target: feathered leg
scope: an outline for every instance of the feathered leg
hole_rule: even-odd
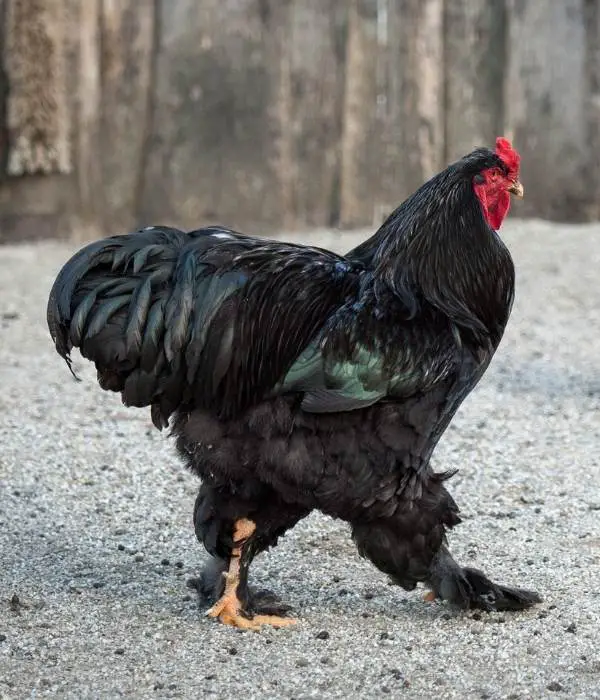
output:
[[[426,600],[440,598],[462,608],[477,608],[489,611],[522,610],[541,601],[540,595],[532,591],[503,586],[493,583],[478,570],[460,567],[451,556],[445,544],[445,530],[460,522],[457,506],[444,488],[433,480],[424,487],[420,498],[408,501],[401,497],[392,516],[368,521],[368,512],[362,520],[353,523],[353,537],[361,554],[369,558],[377,568],[390,576],[393,581],[407,590],[412,590],[420,581],[432,589]]]
[[[291,609],[269,591],[258,591],[248,586],[248,570],[254,556],[276,544],[279,537],[310,511],[280,501],[271,490],[263,487],[254,492],[252,501],[241,498],[240,490],[217,488],[203,483],[196,501],[194,519],[197,536],[212,556],[199,579],[190,582],[204,599],[215,603],[207,614],[229,624],[244,629],[259,629],[261,625],[283,626],[295,622],[282,616]],[[245,495],[248,496],[249,485],[245,484]]]
[[[446,546],[442,546],[433,559],[430,566],[426,584],[431,587],[431,594],[428,599],[440,598],[462,608],[476,608],[488,611],[516,611],[526,609],[537,603],[542,602],[542,598],[534,591],[500,585],[493,582],[477,569],[459,566],[452,557]]]

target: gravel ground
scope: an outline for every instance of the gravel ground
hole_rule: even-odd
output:
[[[198,483],[180,466],[168,439],[152,428],[148,411],[123,408],[118,397],[98,389],[92,369],[77,358],[76,367],[85,380],[77,384],[53,350],[45,324],[45,301],[55,274],[74,248],[69,244],[0,247],[0,698],[52,697],[69,698],[231,698],[370,698],[382,696],[405,698],[600,698],[600,601],[597,585],[600,574],[600,283],[600,226],[572,227],[516,221],[503,229],[518,267],[517,301],[506,337],[487,375],[459,412],[435,454],[436,468],[461,467],[450,488],[464,510],[464,523],[451,535],[451,546],[459,561],[479,566],[500,581],[519,583],[541,591],[546,601],[524,615],[461,613],[388,585],[385,577],[356,555],[345,524],[313,514],[254,566],[254,578],[283,594],[300,614],[296,628],[252,634],[225,628],[204,617],[185,581],[199,570],[203,554],[194,536],[190,517]],[[312,237],[320,245],[349,249],[356,236],[319,232]]]

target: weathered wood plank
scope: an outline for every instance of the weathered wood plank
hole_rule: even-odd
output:
[[[197,226],[218,221],[247,229],[249,221],[274,224],[281,221],[281,206],[274,164],[276,153],[270,108],[272,97],[273,83],[266,57],[265,28],[254,0],[170,0],[161,4],[160,24],[151,133],[140,197],[140,219],[149,223],[160,221],[183,226]]]
[[[502,134],[504,126],[504,74],[506,55],[506,13],[505,0],[488,0],[484,2],[474,2],[470,0],[453,0],[444,4],[444,31],[445,35],[444,58],[445,88],[445,159],[452,162],[477,146],[493,145],[495,137]]]
[[[378,131],[382,143],[378,153],[378,166],[381,174],[373,194],[374,213],[379,220],[443,166],[444,131],[443,124],[443,0],[398,0],[387,7],[386,57],[384,90],[378,101],[382,107],[378,113]]]
[[[303,3],[278,2],[274,0],[264,0],[262,16],[265,32],[269,73],[272,83],[270,114],[273,125],[276,152],[274,167],[279,186],[282,222],[285,227],[320,225],[331,222],[332,210],[337,210],[338,160],[343,90],[344,58],[340,36],[344,31],[346,8],[344,0],[308,0]]]
[[[249,231],[332,224],[357,225],[376,223],[428,177],[478,143],[490,143],[499,132],[512,136],[523,157],[524,203],[514,207],[517,214],[567,220],[600,219],[600,0],[489,0],[480,3],[461,0],[138,0],[29,0],[48,17],[64,13],[64,27],[54,23],[54,37],[62,36],[67,114],[55,130],[74,158],[73,175],[7,177],[7,76],[0,75],[0,159],[5,178],[0,184],[1,234],[24,235],[23,225],[64,227],[66,222],[90,224],[105,232],[158,221],[189,227],[219,221]],[[27,107],[22,122],[39,120],[39,110]],[[0,0],[0,33],[9,2]],[[34,89],[28,104],[34,105],[38,96]]]
[[[377,0],[351,0],[348,19],[345,69],[345,91],[343,105],[340,178],[340,226],[362,226],[373,219],[374,192],[380,178],[375,166],[378,154],[377,133],[375,127],[378,91],[377,68],[380,58],[377,37]]]
[[[343,39],[340,35],[345,31],[347,9],[345,0],[307,0],[290,4],[288,34],[282,57],[289,70],[290,104],[290,120],[288,127],[291,131],[293,208],[288,220],[292,226],[316,226],[330,224],[336,205],[342,106],[344,85],[344,66]]]
[[[106,225],[128,229],[136,224],[140,170],[143,164],[143,153],[148,136],[148,112],[151,87],[155,29],[155,0],[102,0],[100,10],[101,52],[100,56],[101,76],[100,150],[99,161],[106,205]]]
[[[292,21],[291,3],[285,2],[279,4],[266,0],[262,4],[261,20],[265,28],[267,53],[266,58],[269,66],[273,71],[272,79],[274,84],[271,94],[270,116],[274,123],[274,134],[276,154],[273,165],[279,188],[280,196],[281,226],[286,229],[295,226],[297,209],[296,198],[296,185],[299,167],[296,158],[293,96],[292,53],[288,47],[290,40]]]
[[[586,180],[588,184],[587,218],[591,220],[600,220],[600,0],[584,0],[584,20],[586,37],[585,72],[585,82],[586,88],[585,105],[587,155],[587,163],[585,163]]]
[[[7,175],[8,137],[5,118],[7,114],[2,111],[2,102],[10,88],[6,74],[0,76],[0,159],[0,242],[11,242],[68,236],[81,208],[78,193],[78,161],[69,174],[30,174],[16,177]],[[60,0],[60,9],[54,2],[54,9],[62,12],[61,40],[55,44],[63,54],[57,59],[64,65],[64,102],[60,107],[68,110],[67,118],[60,121],[60,139],[67,149],[61,154],[68,157],[62,163],[70,167],[76,148],[77,119],[79,100],[79,0]],[[7,0],[0,0],[0,47],[6,30],[3,12],[7,5]]]
[[[8,78],[3,62],[0,62],[0,183],[6,176],[9,152],[8,143],[7,108],[7,100],[9,87]],[[0,56],[4,56],[5,52],[6,36],[6,0],[0,0]]]
[[[506,115],[507,131],[513,135],[515,144],[522,154],[522,178],[525,189],[525,201],[514,209],[517,213],[552,219],[582,220],[586,218],[589,199],[588,184],[582,167],[589,161],[586,123],[587,87],[585,75],[586,37],[583,8],[584,0],[552,0],[542,3],[532,0],[509,0],[510,25],[506,87]]]
[[[8,157],[5,165],[8,176],[35,174],[67,173],[72,171],[71,145],[69,138],[71,112],[68,107],[69,97],[66,88],[65,51],[66,14],[64,0],[9,0],[4,7],[3,21],[4,29],[3,54],[0,59],[8,81],[8,90],[5,96],[5,125],[8,138]]]
[[[103,184],[98,161],[100,150],[101,83],[100,40],[100,0],[90,0],[81,4],[77,27],[79,35],[79,67],[77,127],[76,131],[77,143],[77,166],[79,201],[79,217],[89,222],[96,221],[102,222],[105,203],[103,195]]]

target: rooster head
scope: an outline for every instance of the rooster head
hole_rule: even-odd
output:
[[[498,164],[480,171],[473,179],[473,187],[482,207],[485,218],[489,224],[494,230],[498,230],[507,214],[510,206],[510,193],[522,199],[524,190],[519,178],[520,156],[508,140],[502,137],[497,137],[495,153],[499,160]]]

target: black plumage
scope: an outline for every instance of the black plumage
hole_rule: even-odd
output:
[[[57,350],[67,360],[73,346],[95,363],[101,388],[121,392],[124,404],[151,407],[152,419],[159,429],[170,425],[184,463],[203,479],[193,516],[197,535],[213,558],[198,586],[217,599],[223,592],[222,573],[240,566],[234,587],[239,616],[223,605],[214,612],[224,621],[244,626],[277,621],[256,614],[283,611],[273,596],[256,593],[247,586],[247,568],[254,555],[277,542],[278,537],[314,509],[350,522],[358,550],[406,590],[423,581],[438,596],[465,607],[519,609],[539,600],[535,593],[497,586],[477,571],[458,567],[445,547],[445,532],[460,521],[458,508],[444,486],[451,473],[434,474],[429,464],[433,449],[458,408],[486,370],[506,326],[514,295],[514,268],[508,249],[487,222],[472,179],[491,169],[506,174],[508,169],[497,153],[480,148],[432,178],[390,216],[373,237],[343,256],[321,249],[249,237],[218,226],[187,232],[159,226],[95,242],[79,251],[59,272],[48,302],[48,325]]]

